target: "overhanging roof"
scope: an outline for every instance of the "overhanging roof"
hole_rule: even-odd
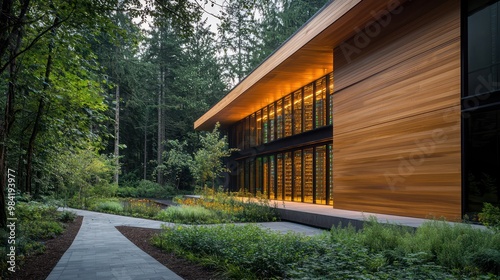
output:
[[[194,123],[194,128],[198,130],[212,130],[216,122],[220,122],[222,126],[228,126],[244,118],[252,113],[303,86],[333,71],[333,49],[341,43],[351,37],[368,22],[375,19],[373,15],[386,10],[390,10],[403,1],[392,0],[388,1],[372,0],[335,0],[327,5],[287,41],[242,81],[237,85],[220,101]]]

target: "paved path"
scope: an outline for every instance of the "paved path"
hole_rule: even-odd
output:
[[[93,280],[104,279],[108,280],[115,279],[123,280],[136,279],[146,280],[167,279],[183,279],[137,247],[120,233],[115,227],[120,225],[160,229],[161,225],[174,226],[172,224],[151,220],[128,217],[74,209],[68,209],[84,217],[81,229],[70,247],[65,253],[47,279],[52,280],[69,280],[78,279]],[[278,222],[274,223],[259,223],[263,227],[282,232],[292,231],[310,235],[319,234],[321,230],[297,224],[286,222]]]

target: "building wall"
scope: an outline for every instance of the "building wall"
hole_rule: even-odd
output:
[[[460,114],[460,1],[456,0],[440,1],[410,1],[398,9],[387,13],[367,29],[359,30],[357,35],[334,50],[334,78],[335,92],[333,98],[334,196],[334,208],[420,217],[444,217],[452,219],[461,217],[461,137]]]

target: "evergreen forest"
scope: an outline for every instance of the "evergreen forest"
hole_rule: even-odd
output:
[[[216,146],[229,152],[228,147],[213,145],[226,138],[216,127],[213,132],[194,131],[193,123],[295,32],[325,4],[326,0],[99,0],[48,0],[2,0],[0,7],[0,104],[2,111],[0,119],[0,224],[6,226],[7,183],[15,182],[16,195],[28,195],[34,198],[49,196],[61,199],[81,199],[91,196],[162,196],[169,192],[192,192],[196,186],[217,179],[203,170],[203,164],[221,171],[218,159],[209,159],[215,153],[208,148]]]

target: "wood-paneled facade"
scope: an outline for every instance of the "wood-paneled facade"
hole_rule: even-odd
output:
[[[229,135],[231,145],[242,149],[232,157],[232,173],[228,186],[234,190],[244,189],[253,193],[263,192],[270,198],[333,205],[334,208],[417,217],[444,217],[458,220],[464,213],[465,190],[464,183],[463,111],[464,81],[464,35],[465,1],[453,0],[434,1],[426,0],[401,1],[337,0],[330,3],[259,67],[237,86],[221,101],[195,123],[196,129],[209,129],[219,120]],[[306,96],[312,97],[311,119],[324,118],[320,126],[313,123],[305,130]],[[322,79],[326,81],[324,96],[317,89],[317,82]],[[278,122],[278,109],[283,112]],[[304,93],[311,86],[309,95]]]

